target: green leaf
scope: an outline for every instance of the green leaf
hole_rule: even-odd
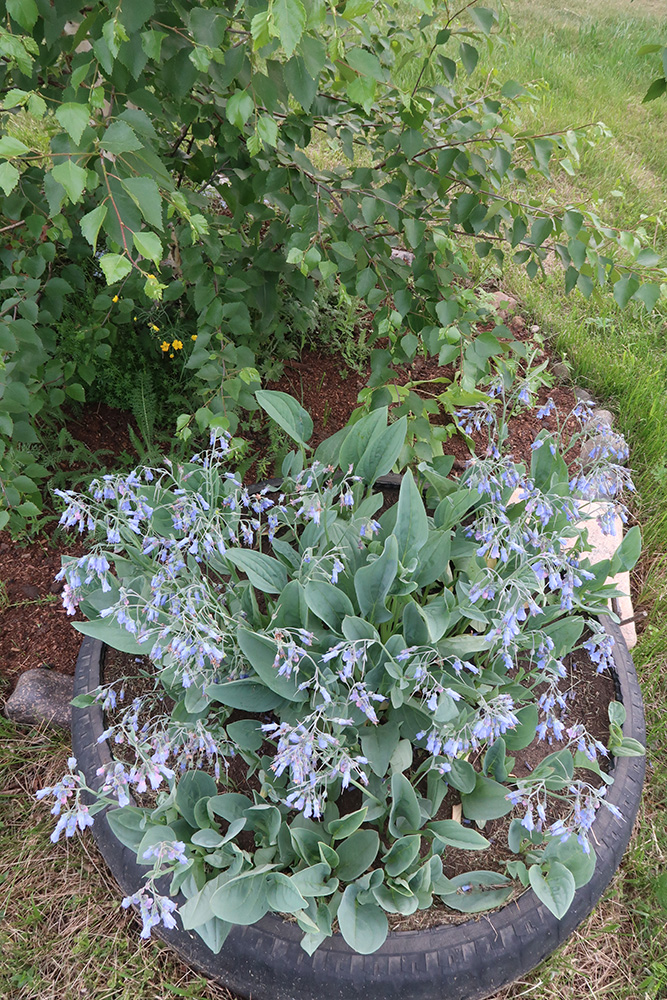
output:
[[[427,829],[433,832],[438,840],[449,846],[463,850],[483,850],[490,846],[490,842],[478,832],[459,823],[454,820],[442,820],[428,823]]]
[[[378,57],[373,53],[360,47],[353,47],[348,49],[345,55],[345,60],[352,68],[363,76],[369,77],[378,81],[384,81],[385,75]]]
[[[100,141],[101,147],[111,153],[117,155],[138,150],[143,148],[143,144],[138,138],[132,128],[124,121],[117,120],[110,125],[105,131]]]
[[[642,101],[642,103],[647,103],[660,97],[667,92],[667,78],[656,78],[651,84]]]
[[[267,872],[256,873],[252,871],[232,879],[218,889],[211,897],[210,903],[213,913],[219,918],[234,924],[247,925],[257,922],[270,908],[268,897]]]
[[[359,886],[351,885],[346,888],[338,910],[337,916],[341,933],[347,944],[359,954],[370,954],[378,950],[385,941],[388,931],[388,922],[387,917],[383,910],[374,903],[358,903]]]
[[[531,886],[542,903],[559,919],[566,914],[574,898],[575,890],[575,880],[571,871],[559,862],[552,862],[545,878],[538,865],[532,865],[529,869],[529,878]]]
[[[100,204],[94,209],[82,217],[79,224],[84,237],[90,244],[95,252],[96,250],[99,231],[104,220],[107,214],[107,204]]]
[[[467,43],[463,42],[460,45],[460,55],[462,63],[467,74],[471,75],[475,68],[479,59],[479,54],[477,49]]]
[[[264,114],[260,116],[257,125],[257,133],[262,143],[263,147],[276,148],[278,137],[278,125],[276,121],[272,116]]]
[[[461,797],[463,813],[466,818],[481,822],[502,817],[512,810],[512,804],[506,799],[507,789],[496,781],[478,773],[474,790],[468,794],[462,793]]]
[[[0,156],[9,159],[22,155],[30,151],[29,147],[19,139],[13,136],[5,135],[0,140]]]
[[[399,743],[399,727],[394,722],[374,727],[363,733],[361,739],[362,750],[363,754],[368,760],[374,773],[383,778],[387,771],[390,760]]]
[[[282,46],[287,56],[291,57],[303,34],[306,22],[306,10],[300,0],[274,0],[271,10],[271,16],[275,34],[279,37]]]
[[[195,805],[202,799],[206,799],[216,795],[217,791],[217,786],[213,777],[204,771],[195,770],[185,772],[179,779],[176,792],[175,804],[181,814],[191,827],[197,828],[198,824],[195,817]]]
[[[621,543],[616,550],[612,559],[611,571],[613,575],[620,570],[625,571],[632,570],[636,564],[641,553],[642,544],[641,531],[638,525],[634,525],[624,536]]]
[[[38,9],[35,0],[7,0],[7,13],[23,28],[30,33],[38,18]]]
[[[280,913],[294,913],[302,909],[308,904],[300,892],[298,886],[293,879],[282,873],[275,872],[269,874],[266,878],[268,904],[271,910]]]
[[[298,691],[298,685],[295,675],[288,677],[280,675],[274,664],[277,652],[276,642],[267,637],[239,628],[237,632],[237,637],[241,651],[256,672],[267,686],[281,697],[296,702],[302,701],[307,697],[307,693]]]
[[[5,162],[0,165],[0,185],[6,196],[10,195],[18,183],[20,175],[18,170],[11,163]]]
[[[326,830],[334,840],[339,840],[347,838],[359,828],[364,821],[368,811],[367,806],[350,813],[339,819],[330,821]]]
[[[55,113],[56,118],[73,140],[75,144],[79,144],[82,134],[89,123],[90,115],[90,110],[87,104],[83,104],[74,102],[65,102],[58,107]]]
[[[157,183],[148,177],[121,178],[121,185],[139,208],[146,222],[158,229],[163,230],[162,211],[162,201]]]
[[[455,891],[438,893],[447,906],[460,912],[471,913],[483,911],[499,906],[507,900],[514,890],[513,883],[503,875],[493,872],[481,870],[461,874],[450,880],[449,886]]]
[[[339,863],[336,869],[336,875],[342,882],[350,882],[366,872],[376,858],[380,844],[378,833],[374,830],[358,830],[350,837],[339,844],[336,849],[339,857]]]
[[[613,284],[613,295],[615,300],[620,307],[624,308],[640,287],[639,281],[632,275],[626,274]]]
[[[320,862],[294,873],[292,877],[292,883],[304,897],[330,895],[335,891],[338,885],[338,879],[327,880],[331,870],[328,864]]]
[[[236,548],[227,550],[225,558],[235,566],[247,575],[248,579],[253,586],[265,593],[274,594],[279,594],[287,584],[287,573],[283,564],[273,557],[253,550]]]
[[[550,235],[553,229],[553,224],[550,218],[546,217],[536,219],[532,226],[530,234],[530,240],[534,245],[539,247]]]
[[[383,858],[384,867],[388,876],[395,877],[403,873],[406,869],[410,867],[419,854],[421,843],[421,836],[416,834],[398,838],[389,851]]]
[[[564,865],[573,874],[576,889],[581,887],[589,882],[594,872],[596,864],[595,852],[591,850],[588,854],[584,852],[575,835],[571,835],[563,842],[559,836],[549,841],[544,853],[544,860],[557,861]]]
[[[105,254],[99,260],[99,264],[105,276],[108,285],[114,284],[127,276],[132,271],[132,266],[129,260],[124,255],[114,254]]]
[[[288,90],[307,113],[310,109],[317,92],[317,83],[307,70],[304,60],[301,56],[293,56],[283,67],[283,76]]]
[[[398,544],[395,536],[391,535],[386,540],[382,554],[378,558],[357,570],[354,579],[354,584],[361,614],[371,622],[379,622],[386,621],[389,616],[385,606],[385,601],[392,584],[395,580],[398,568]]]
[[[254,111],[255,107],[253,98],[248,91],[237,90],[229,98],[226,104],[225,113],[228,121],[237,128],[241,130]]]
[[[81,198],[87,182],[87,171],[70,159],[68,159],[53,167],[51,172],[55,180],[62,185],[72,203],[78,202]]]
[[[120,651],[137,655],[145,653],[145,646],[139,644],[133,634],[110,618],[106,618],[87,622],[72,622],[73,627],[83,634],[102,641],[111,647]]]
[[[133,235],[134,244],[139,253],[144,257],[153,261],[158,267],[162,259],[163,253],[162,243],[159,238],[152,232],[135,232]]]
[[[147,822],[150,822],[150,810],[128,805],[121,808],[114,808],[109,810],[106,815],[106,819],[115,837],[126,847],[136,853],[146,831]]]
[[[247,711],[256,711],[260,712],[269,711],[277,707],[282,701],[281,697],[263,684],[247,679],[207,685],[206,694],[211,699],[232,708]]]
[[[309,609],[335,632],[340,634],[343,618],[347,615],[354,616],[354,607],[345,593],[337,587],[326,581],[309,580],[304,587],[304,596]]]
[[[257,390],[255,394],[258,403],[265,411],[286,433],[301,445],[305,445],[313,433],[313,422],[306,410],[291,396],[283,392],[272,390]]]
[[[405,833],[417,831],[421,826],[421,812],[416,794],[409,780],[401,772],[392,774],[391,785],[392,805],[389,820],[389,831],[396,838],[402,837]]]
[[[412,472],[408,469],[404,475],[401,484],[396,512],[396,519],[393,532],[398,544],[398,559],[404,567],[410,560],[418,555],[429,537],[428,520],[421,494],[415,483]]]

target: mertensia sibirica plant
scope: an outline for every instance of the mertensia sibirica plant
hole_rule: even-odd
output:
[[[590,563],[586,526],[593,498],[607,530],[612,530],[622,491],[631,485],[617,436],[597,446],[587,466],[564,462],[559,434],[538,433],[529,470],[504,454],[506,398],[499,383],[488,401],[458,415],[463,432],[489,431],[487,454],[472,459],[458,479],[450,477],[452,458],[406,469],[391,504],[374,484],[402,462],[406,417],[390,424],[387,408],[374,410],[324,443],[306,461],[300,408],[278,393],[265,393],[263,404],[302,446],[286,459],[280,484],[245,487],[235,475],[233,448],[226,434],[213,433],[209,450],[189,462],[101,477],[83,494],[66,493],[62,523],[92,537],[89,555],[63,559],[64,601],[70,613],[79,607],[89,620],[77,629],[152,664],[155,691],[123,703],[121,681],[78,699],[115,711],[102,738],[124,746],[123,758],[104,767],[93,795],[74,759],[62,781],[38,794],[54,798],[55,839],[88,827],[104,808],[112,830],[146,868],[145,888],[123,901],[140,907],[145,937],[156,923],[193,929],[217,952],[234,924],[252,924],[270,910],[296,918],[309,954],[337,927],[352,948],[367,954],[383,945],[390,913],[406,915],[435,905],[470,913],[497,907],[529,884],[559,917],[595,867],[590,828],[611,781],[597,762],[610,751],[581,724],[566,681],[566,656],[604,672],[612,665],[613,641],[598,619],[616,592],[607,578],[633,565],[639,554],[639,529],[630,529],[612,560]],[[512,860],[487,871],[486,822],[505,817]],[[513,755],[538,740],[545,757],[526,779],[513,778]],[[442,872],[448,849],[470,852],[470,871],[450,878]],[[131,796],[150,787],[158,800],[153,808],[136,806]],[[229,772],[241,759],[247,771],[243,792],[234,785]],[[626,739],[611,750],[640,754],[641,747]],[[156,885],[163,875],[171,876],[169,896]],[[567,444],[576,455],[577,433]]]

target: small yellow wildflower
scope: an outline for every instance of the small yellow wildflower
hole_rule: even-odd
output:
[[[161,345],[161,351],[166,352],[170,350],[170,346],[171,346],[167,341],[163,341]]]
[[[191,338],[192,341],[196,341],[198,335],[194,334],[196,335],[192,335]]]
[[[112,302],[116,304],[119,300],[119,296],[117,294],[112,298]]]
[[[150,329],[155,332],[159,332],[160,328],[156,325],[152,323],[150,325]]]
[[[151,273],[148,273],[147,276],[148,279],[153,280],[157,280],[155,275]]]
[[[134,322],[138,321],[137,320],[137,316],[134,316],[133,319]]]
[[[173,359],[174,358],[174,354],[172,353],[170,353],[169,357]]]
[[[174,350],[179,350],[183,348],[183,344],[180,340],[176,339],[172,342],[172,346]]]

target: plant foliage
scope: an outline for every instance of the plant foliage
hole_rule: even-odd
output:
[[[285,0],[184,4],[168,0],[77,3],[72,0],[2,0],[0,38],[3,134],[0,140],[0,212],[6,245],[0,254],[1,438],[3,501],[0,523],[17,530],[40,508],[40,481],[30,449],[38,445],[40,417],[86,397],[85,371],[59,353],[58,328],[66,299],[83,295],[92,256],[98,260],[92,318],[98,350],[134,350],[133,314],[139,309],[154,337],[155,363],[183,356],[201,395],[178,421],[180,435],[211,427],[236,429],[240,409],[255,410],[259,359],[274,352],[278,341],[300,335],[318,286],[340,284],[348,296],[359,296],[374,315],[372,339],[382,337],[387,347],[373,355],[375,405],[387,404],[383,387],[389,362],[411,360],[419,350],[460,364],[463,390],[472,390],[506,331],[502,327],[478,342],[475,323],[489,311],[468,286],[470,254],[501,263],[509,256],[535,277],[550,254],[562,264],[567,291],[611,288],[620,306],[635,298],[651,309],[659,293],[653,255],[633,240],[619,246],[619,234],[579,205],[560,210],[516,193],[534,172],[548,176],[553,163],[571,171],[581,137],[576,131],[554,136],[524,136],[514,125],[514,108],[526,95],[520,83],[476,76],[479,50],[491,44],[499,25],[497,13],[473,3],[455,14],[448,4],[421,0],[397,7],[368,0]],[[464,402],[454,389],[443,400],[451,406]],[[162,315],[173,333],[165,340]]]
[[[107,817],[115,834],[147,869],[146,886],[124,902],[141,907],[145,937],[156,922],[175,926],[176,894],[181,891],[180,920],[217,952],[233,924],[252,924],[270,911],[295,915],[309,954],[331,933],[334,919],[351,948],[367,954],[382,946],[390,913],[407,915],[439,901],[468,914],[499,906],[528,884],[559,918],[596,866],[588,834],[600,805],[618,811],[604,796],[611,778],[600,770],[597,758],[608,750],[578,722],[563,689],[565,655],[583,648],[601,672],[611,666],[613,640],[595,618],[617,592],[607,578],[637,561],[639,529],[630,530],[611,560],[589,563],[584,501],[601,493],[611,498],[605,524],[628,477],[618,464],[618,437],[599,445],[594,466],[571,477],[551,434],[539,433],[529,472],[503,457],[492,434],[487,458],[474,460],[459,481],[446,479],[446,463],[422,464],[419,482],[406,470],[394,505],[386,510],[372,483],[391,469],[405,445],[406,418],[387,424],[387,409],[378,408],[323,445],[305,468],[303,446],[311,431],[310,417],[284,394],[264,392],[259,401],[302,447],[285,460],[282,486],[246,488],[222,465],[229,459],[229,438],[213,434],[212,450],[183,464],[94,481],[87,495],[69,492],[62,522],[99,538],[89,555],[63,559],[64,603],[71,613],[79,605],[90,620],[76,629],[129,653],[150,655],[156,688],[175,704],[169,714],[149,695],[119,712],[104,734],[133,750],[133,764],[111,760],[88,807],[85,778],[75,765],[57,786],[39,793],[56,797],[54,839],[91,824],[95,813],[114,803]],[[513,812],[507,843],[516,857],[500,871],[484,869],[485,823]],[[537,738],[554,746],[526,778],[513,779],[514,755]],[[622,736],[623,706],[611,706],[613,753],[642,753],[639,744]],[[443,872],[443,857],[449,847],[473,853],[472,870],[450,879]],[[460,414],[462,424],[494,428],[494,407],[487,404]],[[113,709],[120,682],[78,700]],[[132,805],[129,790],[145,791],[148,783],[160,792],[153,810]],[[460,795],[463,823],[440,810],[449,789]],[[230,780],[230,762],[240,757],[248,768],[241,789]],[[171,873],[170,896],[159,893],[155,881]],[[488,388],[507,405],[502,377]]]

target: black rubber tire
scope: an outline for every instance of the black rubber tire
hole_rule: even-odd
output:
[[[498,911],[455,925],[446,925],[423,931],[390,933],[381,949],[368,957],[354,953],[338,935],[326,940],[310,958],[298,945],[302,934],[296,925],[269,914],[255,925],[233,928],[219,955],[214,955],[194,932],[156,928],[154,933],[174,948],[185,962],[243,997],[255,1000],[425,1000],[482,1000],[534,968],[565,941],[598,902],[622,860],[639,807],[645,769],[644,757],[616,757],[608,799],[624,813],[621,821],[601,807],[593,827],[598,859],[592,881],[576,892],[573,904],[562,921],[555,918],[530,890]],[[98,705],[83,709],[72,708],[73,750],[91,788],[100,785],[96,770],[112,758],[107,742],[96,742],[103,731],[103,713]],[[634,667],[619,627],[605,619],[604,624],[615,640],[617,695],[627,710],[624,735],[646,743],[642,697]],[[115,840],[103,813],[96,818],[92,833],[101,852],[123,891],[130,895],[142,886],[144,869],[136,864],[135,854]],[[100,682],[103,645],[85,637],[77,663],[74,695],[93,692]]]

